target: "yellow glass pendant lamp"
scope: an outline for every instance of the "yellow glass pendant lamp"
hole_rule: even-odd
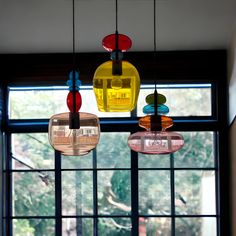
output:
[[[104,63],[97,68],[94,75],[93,80],[93,87],[95,96],[97,102],[98,110],[102,112],[125,112],[132,111],[136,106],[140,88],[140,79],[139,74],[137,70],[132,64],[127,61],[123,61],[123,52],[127,51],[132,45],[132,41],[128,36],[118,33],[118,4],[116,0],[116,29],[115,34],[111,34],[105,37],[102,41],[102,45],[107,51],[111,52],[111,60]]]
[[[93,87],[97,102],[98,110],[104,112],[127,112],[132,110],[136,107],[140,86],[140,80],[138,72],[136,68],[130,63],[126,61],[120,61],[122,69],[121,75],[117,74],[113,74],[113,67],[114,61],[107,61],[98,67],[95,73],[93,81]]]

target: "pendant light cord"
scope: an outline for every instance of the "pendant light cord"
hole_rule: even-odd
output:
[[[115,19],[115,30],[116,28],[115,33],[115,38],[116,36],[115,41],[115,46],[117,52],[119,47],[118,40],[119,42],[118,36],[119,38],[118,31],[118,0],[115,0],[115,16],[116,14]],[[118,54],[116,51],[116,58],[118,61]]]
[[[115,27],[117,33],[118,31],[118,0],[115,0],[115,15],[116,13],[115,22]]]
[[[72,78],[73,84],[72,88],[73,98],[73,113],[76,113],[76,70],[75,66],[76,62],[75,57],[75,0],[73,0],[72,3],[73,3],[72,10],[72,19],[73,17],[72,25],[73,29],[72,30],[73,46],[72,44],[73,52],[73,80]]]
[[[156,37],[156,0],[153,0],[154,5],[153,10],[154,8],[153,17],[153,35],[154,51],[154,61],[155,69],[154,67],[155,73],[155,82],[154,99],[154,115],[157,116],[158,114],[158,101],[157,84],[157,67],[156,69],[157,63],[157,54]]]
[[[118,26],[118,0],[115,0],[115,52],[116,50],[115,57],[116,61],[118,61],[118,55],[119,45],[119,41]]]
[[[154,51],[154,59],[155,65],[156,67],[157,61],[157,54],[156,56],[157,52],[156,39],[156,0],[152,0],[154,1],[154,4],[153,21],[154,19],[153,24],[153,35]],[[157,69],[155,68],[156,73],[155,74],[155,89],[156,91],[157,77]]]

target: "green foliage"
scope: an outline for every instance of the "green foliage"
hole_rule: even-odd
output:
[[[119,201],[123,202],[125,204],[130,204],[131,200],[131,188],[130,177],[130,173],[127,171],[118,170],[113,172],[115,173],[113,174],[111,179],[112,189]]]
[[[24,219],[22,220],[14,220],[13,224],[14,228],[13,226],[14,234],[16,236],[33,236],[35,231],[35,229],[34,228],[30,226],[29,221],[29,220]]]

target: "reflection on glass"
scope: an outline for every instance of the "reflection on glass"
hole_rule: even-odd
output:
[[[214,167],[214,133],[212,132],[182,132],[181,134],[183,135],[185,142],[185,144],[183,148],[174,154],[174,159],[175,167],[186,168],[201,168]]]
[[[18,172],[13,174],[13,186],[12,190],[13,200],[13,216],[55,216],[55,197],[54,176],[51,172]]]
[[[186,215],[190,215],[197,214],[202,215],[206,214],[208,215],[212,215],[216,214],[215,186],[215,171],[175,171],[175,200],[176,214]]]
[[[176,224],[175,235],[178,236],[215,236],[217,235],[216,230],[216,218],[211,217],[197,218],[184,218],[180,217],[182,218],[176,218]]]
[[[55,220],[51,219],[42,219],[38,218],[40,219],[14,219],[13,222],[13,236],[38,236],[36,235],[45,236],[55,236]]]
[[[168,155],[147,155],[139,153],[138,154],[138,158],[139,168],[169,168],[170,166],[170,156]]]
[[[130,117],[130,112],[102,112],[98,111],[98,109],[96,99],[93,91],[92,88],[88,90],[80,90],[81,95],[83,99],[82,107],[81,107],[80,111],[83,112],[89,112],[95,114],[99,117]]]
[[[98,168],[129,168],[130,166],[130,150],[127,144],[127,140],[129,135],[129,133],[112,133],[108,132],[110,133],[101,133],[99,144],[97,146],[97,164]]]
[[[157,214],[162,215],[170,215],[170,172],[168,171],[164,171],[160,170],[156,171],[151,170],[151,171],[146,170],[144,171],[139,171],[139,210],[140,214],[149,215]]]
[[[15,169],[49,169],[54,168],[54,151],[50,145],[48,141],[48,135],[45,133],[22,133],[20,134],[12,134],[12,154],[15,159],[13,159],[12,164],[12,168]]]
[[[93,214],[93,194],[92,175],[92,171],[63,171],[62,174],[62,214],[65,215],[89,215]]]
[[[65,236],[93,236],[93,219],[85,218],[65,218],[63,219],[62,220],[62,235]]]
[[[92,168],[92,162],[93,154],[91,151],[90,153],[84,156],[64,156],[62,155],[61,161],[62,169],[83,169]]]
[[[131,219],[129,218],[120,218],[115,217],[117,218],[99,218],[98,223],[98,235],[105,236],[131,236],[132,234],[132,230]]]
[[[161,236],[170,236],[171,234],[171,219],[162,217],[164,218],[144,217],[140,217],[139,220],[139,236]]]
[[[99,214],[108,215],[119,215],[130,214],[131,210],[131,188],[130,171],[122,170],[118,170],[114,171],[98,171],[98,205],[99,209],[98,210]]]
[[[162,88],[157,88],[158,92],[164,95],[167,99],[166,105],[169,107],[170,113],[167,114],[170,116],[209,116],[212,114],[211,107],[211,88],[206,86],[207,87],[183,88],[166,88],[168,89]],[[137,108],[137,116],[139,117],[145,115],[142,110],[147,103],[145,102],[145,98],[148,94],[153,93],[154,85],[153,88],[147,89],[141,89],[140,91]]]

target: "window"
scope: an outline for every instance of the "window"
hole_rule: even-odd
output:
[[[141,129],[137,124],[138,117],[143,116],[144,97],[153,91],[154,86],[152,82],[146,81],[142,86],[136,110],[129,113],[98,113],[90,84],[83,86],[81,91],[83,100],[83,106],[81,110],[95,113],[100,117],[101,131],[100,141],[96,149],[83,157],[64,156],[53,150],[48,141],[47,132],[48,119],[51,115],[67,111],[65,100],[67,93],[66,87],[60,86],[35,86],[27,81],[27,86],[18,86],[7,84],[7,115],[4,134],[5,157],[3,164],[4,180],[3,203],[4,209],[3,216],[4,222],[3,234],[13,236],[76,236],[88,236],[93,235],[108,236],[152,236],[156,235],[175,236],[222,236],[227,235],[227,200],[227,170],[227,166],[223,158],[227,160],[226,153],[224,122],[227,120],[223,112],[224,108],[222,101],[224,92],[218,80],[206,79],[200,83],[193,80],[184,81],[179,79],[172,82],[161,82],[158,86],[158,91],[166,95],[170,113],[175,122],[172,130],[178,131],[184,136],[185,142],[184,148],[177,152],[169,155],[146,155],[133,152],[128,148],[127,139],[129,135]]]
[[[182,132],[186,143],[183,149],[176,153],[164,156],[139,154],[131,152],[127,145],[127,139],[130,133],[123,129],[118,117],[113,117],[113,122],[116,127],[108,132],[102,132],[99,144],[96,149],[89,154],[81,157],[64,156],[54,152],[48,142],[46,125],[41,125],[41,132],[34,133],[34,124],[40,123],[38,118],[49,118],[52,114],[67,110],[64,105],[67,92],[64,87],[46,87],[42,88],[32,87],[23,88],[9,87],[9,107],[10,121],[17,122],[23,130],[25,119],[30,119],[30,129],[26,132],[14,132],[14,124],[10,142],[11,154],[9,161],[11,177],[11,193],[12,225],[13,235],[53,235],[62,228],[62,235],[94,235],[94,230],[100,235],[132,235],[135,219],[140,236],[144,232],[148,235],[174,235],[180,235],[189,232],[185,235],[203,235],[209,232],[213,235],[217,235],[216,184],[216,133],[212,131],[200,131]],[[192,116],[212,116],[211,97],[211,84],[179,84],[175,85],[159,86],[158,91],[171,96],[166,95],[174,109],[173,114],[185,118]],[[142,115],[143,100],[147,94],[153,91],[153,85],[143,85],[136,112],[125,114],[127,123],[134,113]],[[82,94],[92,93],[91,87],[86,87],[81,90]],[[96,105],[94,100],[93,106],[89,105],[91,112],[96,112]],[[89,96],[84,95],[84,101],[90,104]],[[106,119],[100,121],[102,129]],[[96,113],[101,116],[111,113]],[[193,100],[187,98],[193,94]],[[199,103],[205,106],[199,108]],[[181,93],[181,100],[177,99]]]

